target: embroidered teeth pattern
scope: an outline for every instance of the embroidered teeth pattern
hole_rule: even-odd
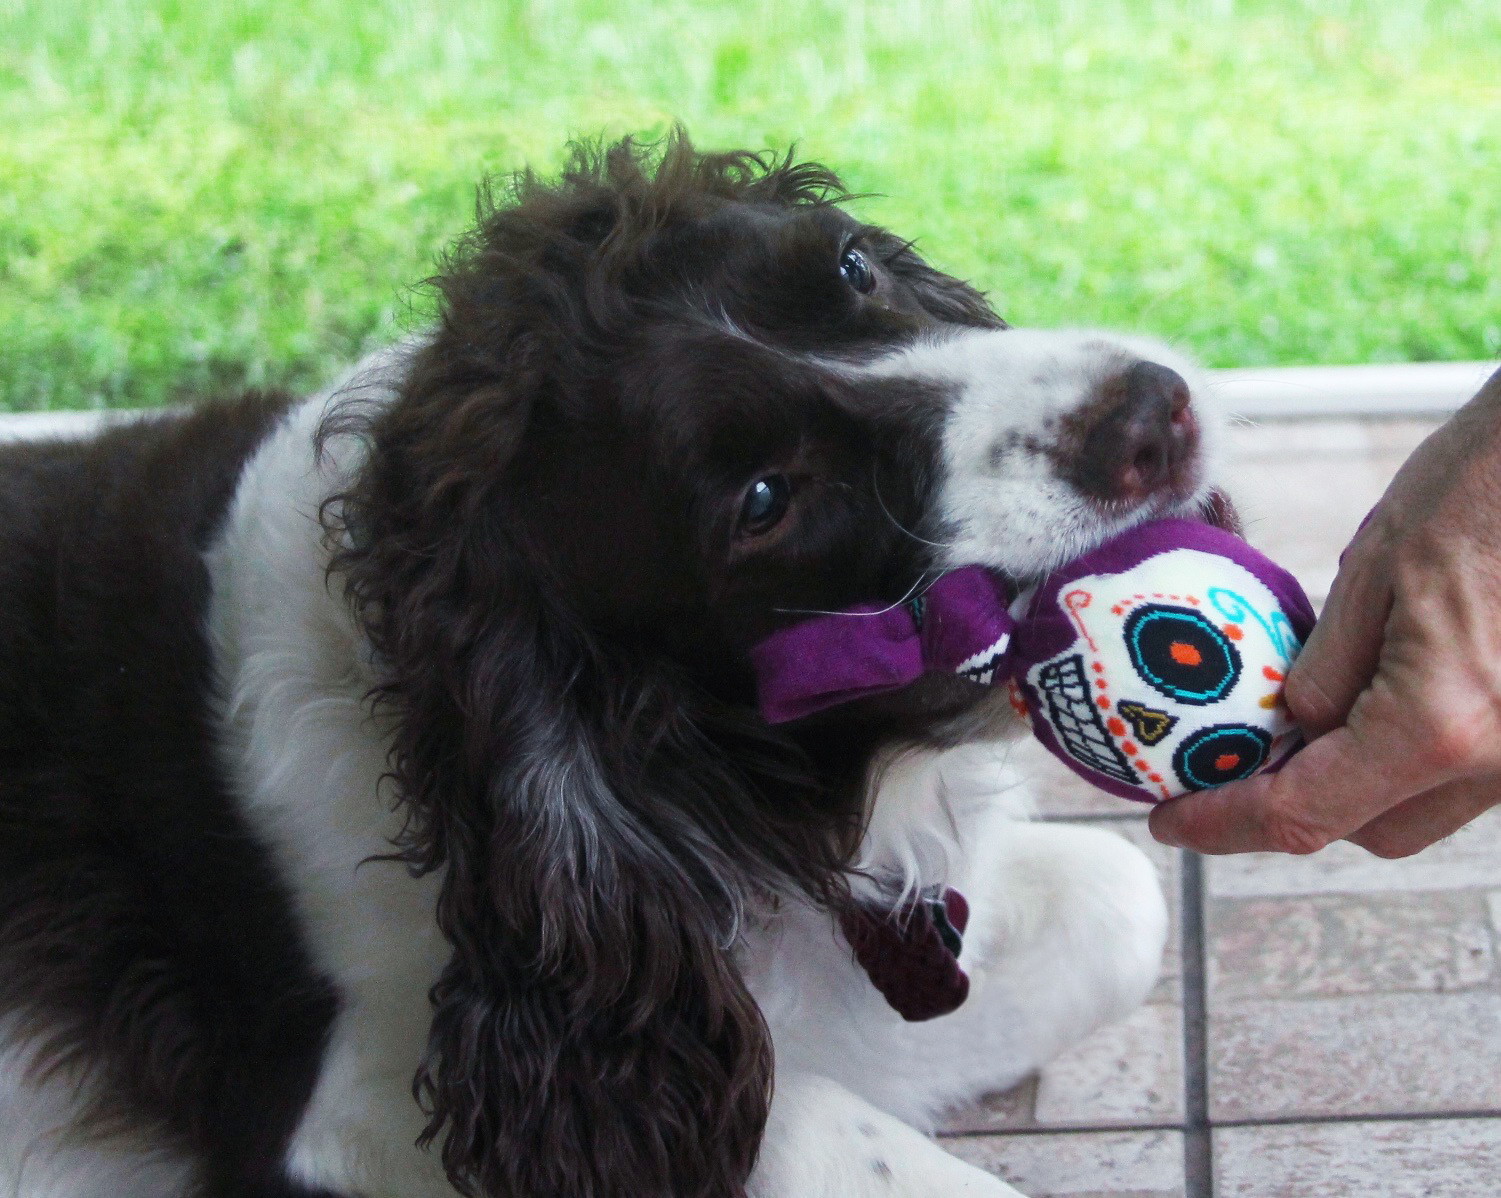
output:
[[[1008,648],[1011,637],[1008,632],[990,646],[967,659],[957,667],[956,673],[973,679],[983,685],[991,685],[997,669]]]

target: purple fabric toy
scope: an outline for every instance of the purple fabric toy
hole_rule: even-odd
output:
[[[1103,790],[1123,797],[1153,802],[1235,781],[1281,765],[1302,743],[1280,699],[1285,674],[1315,622],[1310,602],[1294,578],[1233,534],[1196,521],[1173,519],[1137,526],[1056,571],[1033,590],[1014,598],[1000,576],[980,567],[963,567],[942,577],[918,602],[889,609],[861,608],[796,624],[768,638],[753,650],[763,716],[773,724],[794,720],[863,695],[898,689],[930,671],[958,672],[985,686],[1007,682],[1018,710],[1030,716],[1035,735],[1070,768]]]

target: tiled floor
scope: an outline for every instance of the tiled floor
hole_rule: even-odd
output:
[[[1014,1091],[952,1116],[944,1130],[950,1149],[1008,1179],[1034,1198],[1498,1198],[1501,1184],[1501,810],[1416,858],[1386,863],[1343,843],[1307,859],[1263,855],[1203,860],[1155,846],[1138,808],[1085,791],[1065,770],[1034,751],[1046,818],[1083,820],[1115,828],[1154,854],[1175,907],[1174,940],[1164,980],[1139,1012],[1120,1025],[1104,1029]],[[1429,423],[1294,422],[1233,430],[1229,441],[1229,478],[1252,540],[1298,574],[1317,602],[1326,594],[1340,549]]]

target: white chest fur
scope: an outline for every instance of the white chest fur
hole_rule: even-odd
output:
[[[312,441],[327,402],[320,397],[299,407],[245,469],[222,539],[209,556],[214,591],[209,624],[224,705],[220,714],[224,760],[247,817],[269,845],[288,881],[316,965],[336,986],[341,1003],[314,1094],[290,1147],[288,1169],[301,1180],[344,1192],[451,1194],[433,1158],[413,1146],[424,1122],[409,1089],[425,1043],[429,1014],[427,993],[447,953],[433,919],[436,878],[412,879],[400,863],[374,859],[388,851],[401,823],[389,786],[381,785],[388,747],[364,697],[370,683],[364,649],[336,583],[329,585],[318,511],[322,498],[335,488],[352,446],[333,444],[316,460]]]

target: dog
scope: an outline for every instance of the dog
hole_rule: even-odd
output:
[[[65,440],[0,449],[0,1180],[18,1196],[649,1198],[1016,1195],[923,1134],[946,1106],[1009,1085],[1144,996],[1156,977],[1167,924],[1159,880],[1139,850],[1102,831],[1031,822],[1005,747],[1020,727],[1002,692],[943,675],[778,727],[758,716],[748,653],[763,637],[813,613],[909,602],[948,567],[982,562],[1019,585],[1142,519],[1186,512],[1226,521],[1192,366],[1164,346],[1100,333],[1011,330],[976,289],[927,265],[910,243],[850,216],[836,175],[786,155],[699,152],[679,133],[661,145],[583,146],[555,181],[521,174],[442,264],[435,324],[309,400],[260,393]],[[951,1015],[909,1023],[873,985],[840,929],[862,917],[897,928],[936,886],[962,892],[971,913],[958,950],[971,990]]]

